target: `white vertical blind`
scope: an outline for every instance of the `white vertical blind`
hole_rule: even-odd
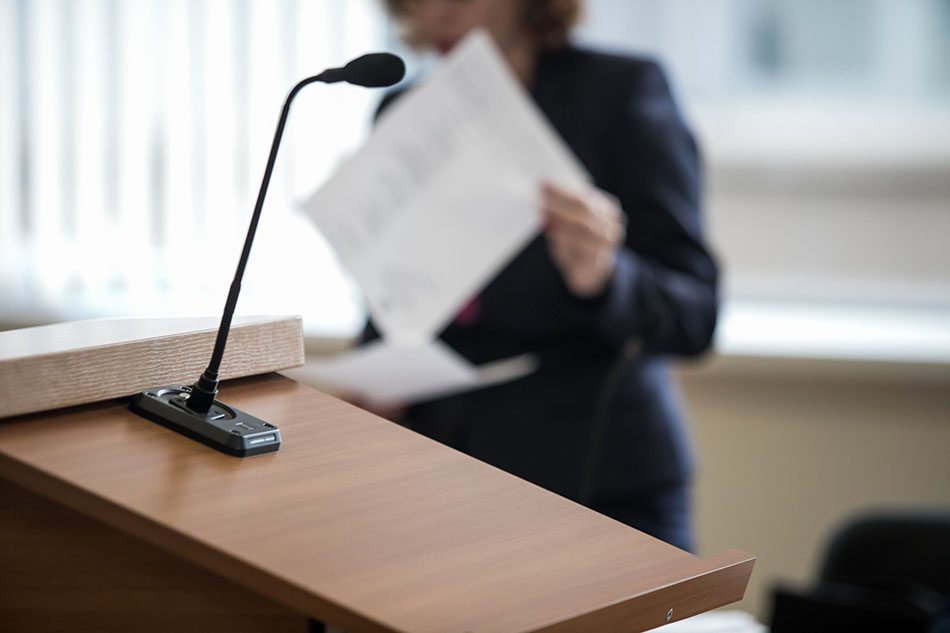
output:
[[[21,91],[19,56],[21,20],[14,2],[0,2],[0,77],[4,78],[4,88],[0,90],[0,271],[1,279],[9,283],[8,275],[13,268],[16,258],[13,247],[21,239],[21,229],[19,211],[23,208],[22,189],[20,181],[21,169],[19,158],[21,143],[20,109]]]
[[[107,245],[103,244],[122,265],[116,281],[124,291],[142,290],[153,284],[153,260],[156,241],[153,222],[161,194],[154,179],[155,155],[157,148],[157,100],[156,77],[162,55],[158,49],[161,43],[158,33],[163,3],[159,0],[138,0],[117,3],[118,68],[117,73],[118,107],[116,125],[118,135],[117,194],[118,239]]]
[[[32,61],[32,68],[27,80],[25,106],[29,123],[24,131],[26,135],[25,157],[26,175],[24,186],[29,210],[23,219],[24,228],[32,235],[42,235],[44,239],[36,244],[37,248],[27,253],[31,266],[37,272],[45,292],[54,292],[68,283],[68,270],[64,267],[49,267],[40,265],[67,247],[64,216],[67,197],[63,194],[71,165],[66,165],[64,129],[64,83],[61,79],[60,68],[66,58],[62,36],[65,23],[61,2],[57,0],[39,0],[25,4],[25,52]]]
[[[161,87],[162,128],[161,135],[163,142],[159,153],[164,193],[161,206],[163,222],[158,231],[160,241],[166,250],[169,262],[188,262],[187,254],[194,251],[196,243],[193,236],[204,231],[202,208],[197,200],[198,172],[204,168],[192,158],[197,158],[194,148],[201,134],[197,124],[198,116],[193,107],[198,98],[191,93],[192,76],[197,73],[199,66],[195,56],[200,43],[190,37],[194,12],[204,4],[178,0],[171,0],[167,4],[162,26],[166,34],[163,50],[165,60],[159,76],[154,77]],[[199,227],[197,231],[183,231],[182,227],[191,225]],[[221,118],[226,117],[222,106]]]
[[[103,314],[215,313],[220,309],[250,215],[283,99],[295,81],[361,53],[385,47],[386,21],[376,0],[0,0],[0,182],[0,310],[8,314],[18,306],[44,317],[74,318]],[[318,185],[365,136],[379,93],[339,85],[305,90],[295,105],[271,186],[239,310],[312,313],[316,329],[349,329],[359,315],[353,292],[317,232],[296,213],[295,203]],[[304,279],[302,291],[289,291],[286,285],[299,275]]]
[[[74,209],[76,213],[76,239],[78,244],[93,246],[116,239],[114,184],[115,165],[109,165],[109,144],[115,137],[111,130],[112,122],[109,116],[110,85],[107,80],[110,63],[105,45],[97,44],[75,47],[73,70],[75,93],[73,124],[70,131],[77,154],[74,158],[75,170]],[[90,0],[74,4],[75,42],[100,43],[109,39],[106,0]],[[89,280],[105,280],[110,274],[111,263],[105,249],[80,247],[79,251],[85,263],[85,277]]]
[[[247,118],[238,116],[243,110],[233,105],[244,101],[243,84],[238,78],[244,76],[245,67],[238,65],[238,49],[244,47],[235,28],[237,18],[232,11],[234,3],[227,0],[215,0],[204,4],[207,44],[204,62],[206,69],[204,81],[200,82],[202,107],[200,114],[200,127],[195,131],[204,149],[203,186],[197,196],[197,205],[209,212],[204,216],[208,220],[216,219],[230,226],[242,225],[250,200],[240,194],[250,190],[244,181],[253,179],[253,173],[237,169],[238,148],[242,146],[247,153],[247,143],[239,143],[242,132],[248,128]],[[261,112],[261,127],[267,129],[268,115]],[[170,239],[174,240],[175,228],[171,227]],[[194,2],[185,0],[183,5],[194,6]],[[279,88],[274,96],[281,94]]]

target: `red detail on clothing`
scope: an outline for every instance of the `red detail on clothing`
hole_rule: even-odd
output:
[[[463,326],[472,326],[478,319],[480,311],[480,296],[476,295],[458,312],[454,320],[455,324]]]

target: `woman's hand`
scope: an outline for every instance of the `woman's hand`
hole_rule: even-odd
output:
[[[582,298],[594,297],[603,292],[613,275],[616,259],[625,237],[625,216],[613,198],[599,190],[593,189],[583,192],[568,190],[550,183],[542,185],[542,212],[546,225],[545,231],[551,256],[562,275],[570,291],[575,295]]]

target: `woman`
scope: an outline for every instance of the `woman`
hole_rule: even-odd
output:
[[[591,174],[594,185],[582,192],[546,182],[538,196],[546,229],[464,309],[439,336],[475,364],[531,352],[540,359],[539,369],[529,376],[502,385],[411,406],[401,418],[404,425],[562,495],[580,500],[597,510],[686,550],[693,547],[689,516],[690,450],[663,357],[696,355],[707,349],[715,326],[717,307],[717,269],[704,243],[700,221],[700,176],[696,147],[675,106],[661,70],[654,62],[587,51],[567,44],[567,36],[580,11],[578,0],[387,0],[388,8],[413,44],[448,53],[472,28],[483,27],[493,36],[515,74]],[[377,335],[370,323],[363,339]],[[388,95],[381,108],[399,96]]]

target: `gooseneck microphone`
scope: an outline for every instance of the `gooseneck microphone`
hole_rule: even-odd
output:
[[[327,69],[319,75],[300,82],[305,85],[311,81],[321,81],[327,83],[345,82],[360,86],[373,88],[388,87],[400,82],[405,74],[405,66],[401,58],[389,53],[369,53],[351,61],[343,67]]]
[[[284,102],[275,132],[255,206],[235,274],[230,287],[209,365],[193,386],[163,387],[143,392],[134,396],[131,407],[133,411],[169,428],[231,455],[244,456],[276,451],[280,448],[281,438],[277,427],[217,401],[220,365],[223,357],[244,274],[291,105],[295,97],[305,87],[314,82],[333,83],[343,82],[366,87],[387,87],[397,83],[405,76],[405,65],[400,57],[387,53],[373,53],[364,55],[339,68],[332,68],[298,82],[290,91]]]

